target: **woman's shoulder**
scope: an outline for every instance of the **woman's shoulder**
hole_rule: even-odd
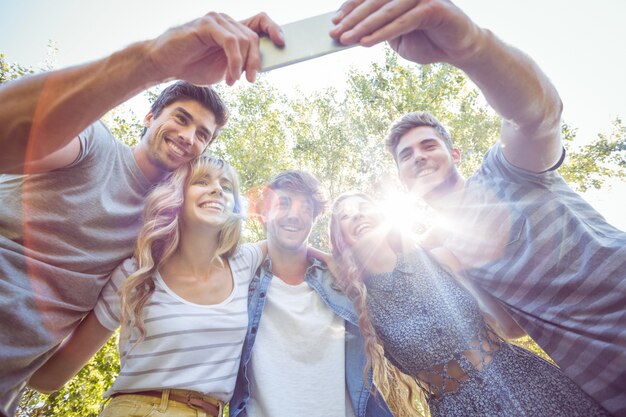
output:
[[[264,253],[261,243],[243,243],[238,246],[233,254],[229,259],[229,263],[244,267],[248,267],[255,270],[259,266],[263,259]]]
[[[251,243],[248,242],[239,244],[233,254],[230,258],[231,260],[253,256],[260,256],[262,252],[261,248],[260,243]]]

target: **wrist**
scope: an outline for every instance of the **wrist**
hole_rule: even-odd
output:
[[[125,63],[129,78],[132,83],[138,86],[143,90],[160,83],[173,79],[165,75],[161,69],[156,66],[152,58],[151,53],[154,48],[154,40],[148,40],[135,43],[130,45],[119,53],[124,55],[123,61]]]
[[[450,64],[466,72],[470,71],[477,65],[483,65],[488,54],[493,48],[496,41],[495,35],[490,30],[476,26],[475,26],[471,35],[467,36],[468,39],[467,44],[462,47],[463,52],[449,61]]]

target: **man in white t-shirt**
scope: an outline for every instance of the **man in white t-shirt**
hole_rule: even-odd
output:
[[[319,181],[307,172],[292,170],[279,174],[270,182],[263,195],[261,211],[267,235],[268,255],[250,284],[249,297],[249,326],[244,345],[238,379],[230,410],[231,416],[266,417],[291,417],[295,416],[320,417],[358,417],[393,416],[380,395],[371,395],[371,374],[366,387],[363,373],[365,362],[363,339],[358,330],[357,317],[349,300],[332,285],[332,276],[324,264],[307,257],[308,238],[315,220],[324,209],[325,200]]]

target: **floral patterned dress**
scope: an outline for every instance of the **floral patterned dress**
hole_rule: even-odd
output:
[[[483,318],[476,301],[469,292],[457,284],[453,276],[441,267],[425,251],[420,250],[406,254],[399,254],[396,269],[389,273],[367,275],[364,280],[367,290],[367,308],[374,327],[383,344],[387,358],[403,372],[416,377],[426,394],[432,417],[496,416],[569,417],[610,416],[607,412],[585,393],[554,365],[530,352],[507,343],[493,333]]]

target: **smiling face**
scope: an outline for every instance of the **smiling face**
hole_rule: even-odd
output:
[[[212,140],[213,134],[218,127],[213,113],[195,100],[188,99],[175,102],[163,108],[157,117],[149,112],[145,119],[146,132],[135,150],[135,154],[139,167],[149,179],[158,179],[165,173],[172,171],[187,162],[199,156]]]
[[[221,228],[232,214],[235,206],[236,194],[235,185],[233,180],[224,169],[219,169],[215,167],[204,167],[197,172],[193,174],[186,189],[184,203],[182,211],[182,221],[186,226],[196,228],[203,225],[211,226]]]
[[[331,233],[335,233],[335,241],[340,242],[341,250],[351,247],[358,242],[369,233],[382,224],[382,214],[373,201],[361,195],[357,194],[344,198],[336,204],[332,214],[334,224],[333,228],[338,230],[331,230]]]
[[[268,244],[285,251],[299,251],[306,247],[308,238],[312,228],[315,217],[314,203],[308,195],[301,193],[280,189],[273,190],[268,197],[268,205],[265,217],[265,225],[267,234]]]
[[[420,126],[412,129],[402,136],[395,150],[399,176],[401,180],[410,191],[426,200],[435,199],[449,192],[458,182],[462,180],[456,168],[456,164],[460,161],[460,152],[456,148],[450,151],[435,129],[429,126]]]

